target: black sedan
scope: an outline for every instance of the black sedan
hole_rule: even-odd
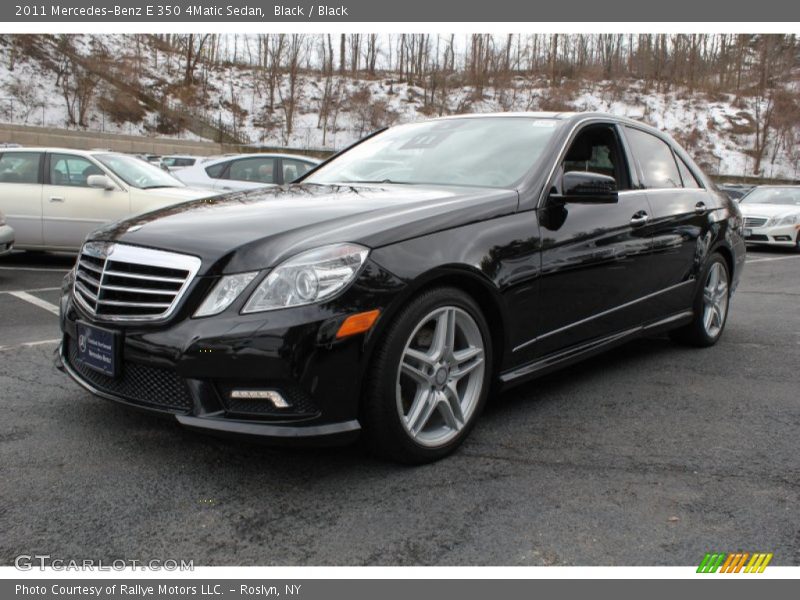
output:
[[[74,380],[99,396],[174,416],[180,424],[209,432],[261,437],[274,441],[338,443],[361,437],[372,451],[395,460],[419,464],[452,453],[472,429],[490,393],[585,358],[639,336],[669,331],[676,340],[697,346],[711,346],[720,338],[745,257],[740,209],[716,189],[686,153],[670,137],[640,123],[600,114],[529,113],[454,117],[406,125],[382,131],[329,160],[292,185],[184,203],[110,225],[90,236],[62,289],[60,362]]]

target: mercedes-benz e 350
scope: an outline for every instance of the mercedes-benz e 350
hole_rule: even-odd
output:
[[[375,134],[312,170],[296,184],[199,200],[172,206],[104,227],[89,237],[64,285],[61,301],[61,362],[74,380],[101,397],[172,415],[184,426],[217,433],[261,437],[276,441],[339,443],[360,437],[377,454],[411,464],[435,460],[453,451],[471,431],[490,393],[552,371],[639,336],[668,331],[676,340],[696,346],[712,346],[724,331],[730,300],[744,265],[743,223],[738,207],[715,187],[681,147],[665,134],[637,122],[601,114],[527,113],[452,117],[395,127]]]

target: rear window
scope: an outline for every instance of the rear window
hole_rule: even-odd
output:
[[[39,169],[41,153],[33,152],[5,152],[0,157],[0,182],[5,183],[23,183],[34,184],[39,183]]]
[[[650,189],[667,188],[677,188],[682,187],[681,177],[671,149],[667,143],[655,136],[637,129],[626,127],[626,133],[634,156],[638,161],[642,170],[645,187]]]

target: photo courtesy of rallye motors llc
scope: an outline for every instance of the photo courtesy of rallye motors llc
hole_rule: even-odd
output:
[[[15,595],[22,597],[27,596],[45,596],[49,594],[53,596],[84,597],[101,597],[118,595],[129,596],[148,597],[158,595],[182,596],[195,595],[207,596],[224,595],[226,586],[215,584],[189,585],[181,584],[162,584],[154,585],[109,583],[104,585],[81,585],[61,584],[37,585],[15,584]],[[238,585],[230,591],[237,591],[242,595],[270,595],[271,590],[278,591],[276,586],[258,586]],[[286,594],[299,594],[301,585],[297,584],[286,585]]]
[[[313,169],[297,184],[186,202],[112,224],[91,234],[63,285],[60,312],[62,365],[75,381],[99,396],[174,416],[183,425],[213,433],[260,437],[274,442],[341,443],[359,438],[376,454],[412,464],[435,460],[453,451],[471,431],[490,393],[530,379],[642,335],[667,332],[678,342],[708,348],[720,338],[745,259],[741,214],[670,137],[637,122],[601,114],[510,113],[442,118],[381,131]]]

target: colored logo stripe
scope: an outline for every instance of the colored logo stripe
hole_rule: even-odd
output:
[[[763,573],[773,557],[773,553],[756,553],[738,552],[736,553],[706,553],[697,569],[698,573],[737,573],[741,572],[748,573]]]

